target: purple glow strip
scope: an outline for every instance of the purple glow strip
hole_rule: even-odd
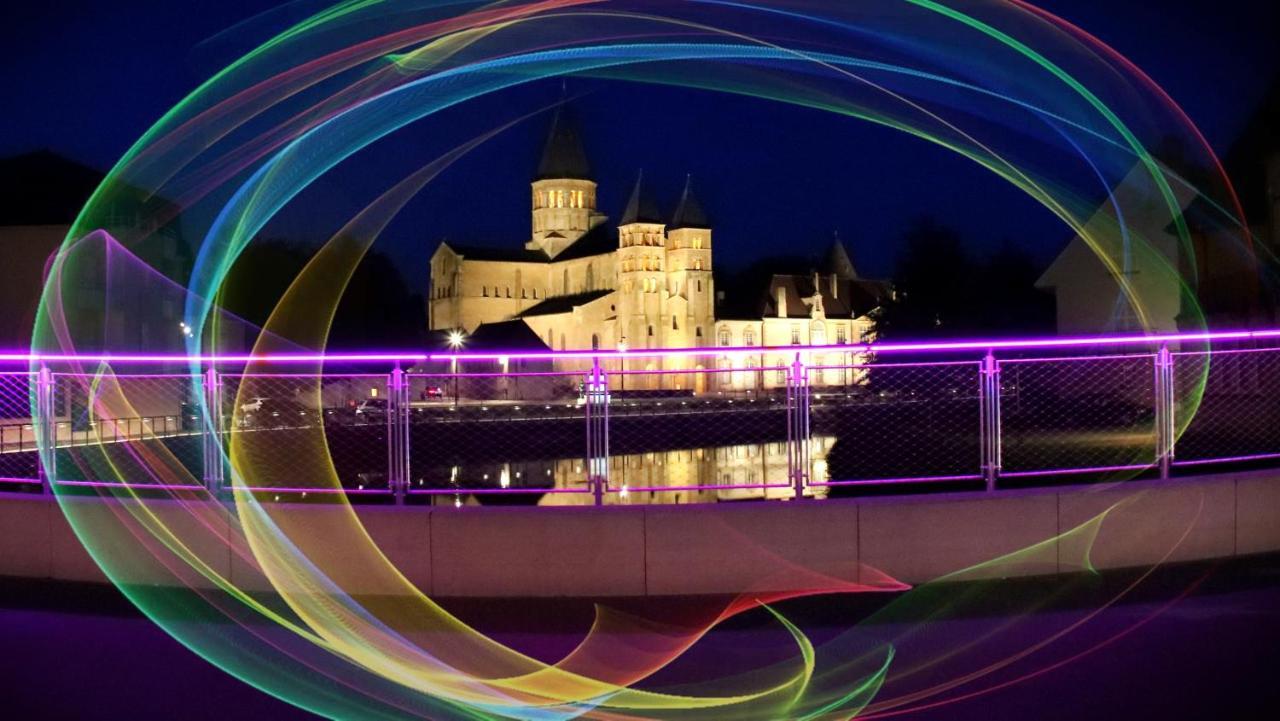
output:
[[[76,480],[56,480],[52,482],[60,486],[104,488],[112,488],[135,489],[208,491],[205,487],[200,485],[144,483],[103,481],[88,480],[84,481]]]
[[[38,478],[30,479],[11,477],[0,477],[0,482],[6,483],[25,484],[38,484],[42,482]]]
[[[305,488],[285,487],[251,487],[239,485],[235,486],[228,486],[228,489],[237,492],[262,493],[321,494],[371,495],[388,495],[393,492],[388,488],[382,489]]]
[[[375,373],[334,373],[330,374],[322,373],[225,373],[220,376],[225,380],[263,378],[267,379],[286,378],[317,379],[372,379],[385,380],[388,375]]]
[[[1153,360],[1158,356],[1148,353],[1138,353],[1134,354],[1124,354],[1054,357],[1018,358],[998,359],[998,363],[1005,364],[1049,363],[1053,362],[1124,360],[1136,359]]]
[[[590,368],[579,371],[520,372],[514,373],[504,373],[500,372],[486,373],[451,373],[447,372],[433,373],[405,373],[406,377],[410,379],[417,378],[441,378],[454,379],[499,377],[504,378],[547,377],[580,377],[590,372]]]
[[[1172,353],[1173,356],[1178,357],[1203,356],[1208,357],[1219,355],[1234,355],[1238,354],[1278,352],[1280,348],[1247,348],[1243,349],[1235,349],[1208,351],[1181,351]]]
[[[480,495],[487,494],[491,495],[510,494],[583,494],[590,493],[590,489],[542,488],[520,488],[460,489],[410,488],[407,492],[411,495]]]
[[[864,370],[894,368],[931,367],[929,368],[952,366],[981,366],[981,362],[973,360],[963,361],[922,362],[908,363],[873,363],[858,365],[806,365],[807,370]]]
[[[396,352],[281,354],[256,355],[238,354],[187,356],[178,354],[39,354],[14,351],[0,352],[0,362],[40,362],[79,361],[137,363],[171,362],[264,363],[438,361],[467,361],[511,359],[589,359],[598,358],[710,356],[751,354],[848,353],[944,352],[974,350],[1021,350],[1041,348],[1066,348],[1095,346],[1148,345],[1163,343],[1280,339],[1280,329],[1157,334],[1010,339],[979,339],[942,342],[914,342],[821,346],[773,346],[611,351],[596,350],[527,352],[518,350],[480,353],[425,353]]]
[[[56,378],[96,379],[102,377],[133,379],[148,379],[152,378],[165,379],[174,379],[198,380],[203,377],[198,374],[164,374],[136,373],[130,374],[110,372],[85,372],[79,373],[55,372],[51,374]]]
[[[1104,466],[1030,471],[1008,472],[1002,472],[998,475],[1003,478],[1013,478],[1058,475],[1097,473],[1130,470],[1142,470],[1154,468],[1154,463],[1147,464]]]
[[[1205,459],[1181,460],[1173,460],[1173,466],[1190,466],[1203,465],[1217,463],[1226,463],[1250,461],[1265,460],[1272,460],[1280,458],[1280,453],[1269,453],[1265,454],[1258,454],[1226,457]]]
[[[783,483],[781,484],[745,484],[711,485],[663,486],[658,487],[644,486],[625,486],[627,493],[636,492],[688,491],[741,490],[790,489],[794,488],[793,484]],[[621,493],[623,487],[608,487],[605,492],[616,493]]]
[[[964,475],[934,476],[928,477],[909,477],[819,482],[812,482],[807,485],[813,487],[842,486],[860,486],[939,482],[972,481],[984,480],[980,474],[968,474]]]

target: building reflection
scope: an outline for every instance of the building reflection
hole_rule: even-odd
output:
[[[660,451],[610,456],[609,461],[609,491],[604,494],[603,503],[609,505],[708,503],[755,500],[785,500],[795,498],[789,474],[787,443],[775,442]],[[474,490],[529,490],[528,502],[551,506],[595,505],[585,458],[510,463],[475,464],[421,469],[414,474],[413,490],[438,490],[456,489],[456,493],[436,496],[436,504],[458,505],[492,502],[493,495],[470,492]],[[810,448],[810,480],[818,482],[828,481],[827,456],[836,436],[813,436]],[[825,498],[827,487],[809,487],[803,491],[806,498]]]

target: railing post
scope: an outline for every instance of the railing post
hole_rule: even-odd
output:
[[[37,434],[41,441],[38,445],[45,451],[36,455],[43,494],[51,493],[53,485],[56,481],[56,450],[57,440],[55,402],[55,388],[53,374],[47,366],[42,364],[37,377]]]
[[[222,404],[222,380],[215,368],[211,366],[202,376],[202,388],[206,410],[202,431],[204,463],[204,481],[209,492],[216,497],[221,491],[224,480],[224,465],[222,443],[224,435]]]
[[[787,376],[788,469],[796,500],[802,500],[810,471],[809,455],[810,451],[810,419],[808,370],[798,352]]]
[[[609,439],[609,392],[607,375],[601,365],[598,357],[593,357],[592,369],[586,379],[585,396],[585,417],[587,429],[587,444],[586,463],[587,479],[592,489],[595,505],[603,505],[604,494],[608,483]]]
[[[405,374],[397,363],[389,378],[388,387],[387,428],[388,458],[388,487],[393,494],[398,505],[403,504],[409,484],[409,430],[408,426],[410,408]]]
[[[990,350],[982,360],[980,368],[979,398],[980,402],[980,459],[983,478],[988,492],[995,491],[1002,463],[1002,440],[1000,398],[1001,391],[1000,376],[1000,367],[993,354]]]
[[[1174,357],[1166,343],[1162,344],[1155,358],[1155,407],[1157,448],[1156,459],[1160,478],[1165,479],[1169,478],[1175,451],[1176,434],[1175,426]]]

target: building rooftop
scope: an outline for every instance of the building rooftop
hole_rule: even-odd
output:
[[[575,118],[568,106],[562,104],[555,113],[538,168],[535,180],[558,179],[572,179],[591,180],[591,169],[582,142],[581,133]]]
[[[649,194],[643,182],[643,171],[640,171],[634,188],[619,224],[624,225],[635,223],[652,223],[661,224],[665,222],[656,203]]]
[[[673,218],[668,226],[669,230],[684,228],[711,229],[711,223],[698,200],[692,191],[691,182],[691,175],[686,180],[686,184]]]
[[[576,307],[583,306],[613,293],[613,289],[604,289],[569,295],[549,298],[527,309],[520,314],[519,318],[558,314],[572,311]]]

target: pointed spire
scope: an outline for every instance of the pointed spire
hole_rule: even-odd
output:
[[[686,177],[686,184],[677,208],[668,229],[692,228],[711,230],[711,224],[698,200],[692,191],[691,174]]]
[[[639,174],[634,188],[619,224],[626,225],[633,223],[663,223],[660,213],[656,204],[644,189],[643,178],[643,169]]]
[[[858,275],[846,248],[841,240],[837,231],[833,235],[833,239],[827,254],[825,271],[844,279],[857,279]]]
[[[591,170],[585,153],[576,119],[566,104],[562,102],[554,116],[538,168],[535,180],[558,179],[572,179],[591,180]]]

